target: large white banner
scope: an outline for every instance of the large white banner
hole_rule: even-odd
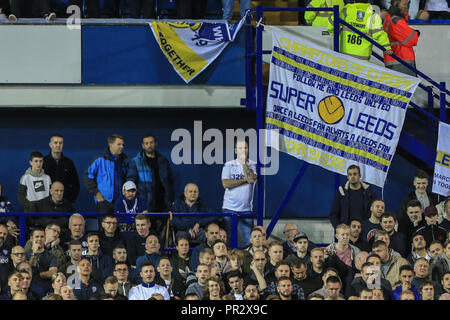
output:
[[[354,163],[360,166],[364,181],[382,187],[395,152],[404,121],[407,106],[420,81],[419,79],[320,47],[295,35],[273,28],[273,45],[267,101],[266,124],[268,130],[280,130],[280,144],[271,146],[300,159],[338,173],[345,175],[348,167]]]
[[[439,128],[437,149],[436,156],[432,192],[445,196],[450,196],[450,125],[442,122],[439,122]]]

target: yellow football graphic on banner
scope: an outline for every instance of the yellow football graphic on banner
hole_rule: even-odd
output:
[[[318,108],[319,114],[321,118],[325,123],[330,124],[336,124],[344,117],[345,111],[342,101],[338,97],[334,96],[329,96],[322,99],[319,103]]]

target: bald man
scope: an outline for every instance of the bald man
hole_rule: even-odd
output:
[[[177,216],[175,215],[172,221],[172,224],[175,228],[176,236],[177,238],[184,237],[188,238],[191,244],[192,245],[196,245],[205,241],[205,227],[207,224],[216,220],[214,217],[208,216]],[[179,198],[175,200],[173,207],[173,213],[202,213],[211,212],[203,200],[199,196],[199,187],[194,183],[187,183],[184,189],[184,193]]]
[[[75,211],[72,203],[64,198],[64,186],[60,181],[56,181],[51,184],[49,197],[31,203],[30,210],[26,212],[63,212],[72,213]],[[37,228],[35,227],[45,228],[48,224],[53,223],[57,224],[62,229],[67,230],[68,226],[68,217],[64,216],[50,216],[46,217],[40,216],[38,217],[27,217],[27,225],[30,227]]]

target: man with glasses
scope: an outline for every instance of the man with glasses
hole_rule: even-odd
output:
[[[25,251],[23,247],[19,246],[14,246],[11,250],[11,254],[8,263],[0,265],[0,292],[6,286],[7,286],[8,279],[8,275],[15,270],[18,264],[24,261],[25,261]]]
[[[51,223],[45,227],[45,240],[44,245],[46,250],[47,250],[56,257],[57,261],[57,266],[59,270],[62,266],[66,263],[67,259],[63,249],[60,245],[60,236],[61,230],[60,226],[54,223]],[[26,251],[32,248],[32,242],[30,239],[25,246],[25,251]]]
[[[112,257],[114,247],[120,244],[125,244],[125,240],[122,236],[119,230],[118,225],[118,221],[117,217],[113,214],[107,214],[102,217],[101,227],[103,228],[99,234],[100,244],[101,251],[106,255]]]
[[[127,250],[125,246],[123,244],[119,243],[113,250],[113,256],[114,264],[121,262],[127,263]],[[139,273],[136,269],[129,266],[128,267],[128,276],[131,281],[135,283],[140,283],[141,279]]]
[[[133,283],[129,278],[129,268],[126,262],[121,262],[119,261],[115,263],[113,275],[117,278],[118,282],[118,294],[128,297],[130,289],[135,285],[138,283]]]
[[[268,248],[264,247],[264,242],[265,238],[260,228],[254,227],[250,234],[250,246],[249,246],[243,250],[243,267],[244,273],[248,274],[252,272],[251,271],[250,265],[253,259],[254,252],[261,250],[268,256]]]

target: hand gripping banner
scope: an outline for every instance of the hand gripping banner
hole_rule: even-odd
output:
[[[364,181],[383,187],[389,167],[395,152],[404,121],[407,106],[420,81],[416,78],[318,46],[295,35],[273,28],[273,43],[267,101],[266,124],[268,130],[279,130],[280,140],[278,145],[268,144],[275,148],[307,162],[344,175],[348,167],[353,164],[359,165]]]
[[[175,22],[168,22],[156,21],[151,23],[150,26],[159,45],[164,54],[174,69],[187,84],[204,70],[207,66],[215,60],[230,42],[234,41],[235,37],[245,21],[246,15],[237,22],[230,26],[226,23],[215,23],[201,22],[197,23]]]

